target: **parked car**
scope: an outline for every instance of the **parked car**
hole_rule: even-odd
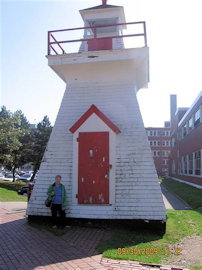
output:
[[[18,175],[21,176],[26,173],[25,172],[25,171],[20,171],[19,170]]]
[[[22,186],[18,191],[18,195],[22,195],[26,193],[27,193],[28,189],[28,185],[24,185],[26,186]]]
[[[1,174],[5,176],[8,172],[6,170],[2,170],[1,173]]]
[[[20,178],[17,179],[24,181],[26,181],[26,182],[31,180],[31,178],[33,174],[27,173],[24,174],[18,177]]]
[[[30,198],[34,187],[34,183],[36,182],[31,182],[33,183],[29,183],[29,187],[27,192],[27,196],[28,200],[28,202]]]
[[[35,181],[31,182],[30,182],[26,184],[27,185],[20,187],[22,188],[18,190],[18,194],[21,195],[25,194],[26,193],[27,193],[28,201],[29,201],[31,195],[35,182]]]
[[[1,180],[5,181],[9,181],[12,182],[13,180],[13,174],[8,174],[5,176],[1,177]],[[15,176],[15,180],[18,180],[18,176]]]
[[[33,175],[33,173],[26,173],[24,174],[20,176],[19,176],[18,180],[21,180],[26,182],[30,181]],[[36,181],[37,177],[37,172],[34,177],[34,181]]]

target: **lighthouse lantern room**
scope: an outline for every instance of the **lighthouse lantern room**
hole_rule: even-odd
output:
[[[149,48],[147,47],[145,22],[126,23],[123,7],[111,5],[103,0],[101,5],[79,11],[85,24],[80,28],[48,31],[48,64],[53,70],[66,84],[66,88],[53,130],[50,137],[40,168],[33,192],[28,205],[27,212],[28,216],[51,216],[51,211],[43,205],[49,185],[53,183],[55,175],[60,174],[67,193],[68,203],[66,210],[67,217],[73,219],[89,219],[122,220],[154,222],[165,227],[166,213],[150,147],[142,119],[136,95],[138,90],[149,85]],[[83,31],[83,38],[72,40],[60,40],[56,38],[57,33],[70,33],[79,29]],[[124,41],[126,37],[142,37],[144,45],[140,47],[125,48]],[[143,32],[123,34],[128,25],[138,25],[142,25]],[[71,53],[65,50],[65,45],[70,43],[80,44],[77,52]]]

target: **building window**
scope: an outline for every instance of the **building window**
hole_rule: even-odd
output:
[[[161,134],[161,132],[159,131],[157,131],[157,136],[160,136]]]
[[[170,131],[162,131],[162,136],[167,137],[171,136],[170,135]]]
[[[162,151],[162,156],[168,157],[170,155],[170,151]]]
[[[162,141],[162,145],[168,147],[170,147],[170,141],[166,140],[168,141]]]
[[[196,153],[195,151],[195,175],[201,175],[201,151],[197,151]]]
[[[162,159],[162,165],[168,165],[168,159]]]
[[[190,132],[193,128],[193,118],[190,118],[188,122],[188,132]]]
[[[172,139],[171,143],[173,148],[175,145],[175,138],[172,138]]]
[[[153,155],[154,157],[159,156],[160,156],[160,151],[153,151]]]
[[[189,174],[193,174],[193,154],[189,154]]]
[[[182,127],[179,131],[179,140],[183,139],[182,138]]]
[[[150,141],[150,146],[160,146],[160,141]]]
[[[187,174],[187,156],[185,156],[183,157],[184,167],[184,174]]]
[[[187,134],[187,125],[186,123],[183,127],[183,136],[184,138]]]
[[[181,157],[180,162],[180,173],[183,174],[184,170],[183,171],[184,166],[183,157]]]
[[[175,174],[176,174],[176,164],[174,159],[172,162],[172,173]]]
[[[199,108],[194,115],[194,127],[196,127],[200,122],[200,108]]]

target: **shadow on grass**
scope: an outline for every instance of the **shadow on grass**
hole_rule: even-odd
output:
[[[51,223],[51,218],[49,217],[36,217],[38,218],[33,217],[29,217],[28,220],[27,224],[34,227],[39,230],[42,231],[48,231],[52,233],[57,236],[61,236],[65,234],[66,234],[69,229],[68,228],[64,228],[61,226],[60,225],[53,229]]]
[[[11,182],[5,181],[0,180],[0,188],[3,188],[9,190],[15,191],[17,192],[22,186],[26,185],[26,183],[22,181]]]
[[[112,231],[112,237],[110,238],[106,241],[98,245],[98,251],[102,253],[107,250],[112,249],[125,248],[139,245],[140,244],[146,243],[159,240],[163,238],[162,234],[158,234],[155,232],[153,232],[145,230],[136,230],[138,231],[131,230],[120,230],[117,229]]]

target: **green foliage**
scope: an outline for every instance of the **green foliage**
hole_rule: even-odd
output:
[[[40,165],[52,128],[48,117],[46,115],[42,121],[38,124],[36,129],[31,129],[29,123],[23,113],[19,110],[13,113],[7,110],[5,106],[3,106],[0,112],[0,165],[2,165],[8,169],[13,171],[13,176],[15,173],[15,169],[20,167],[28,162],[33,164],[35,167],[35,172],[33,178]]]
[[[47,145],[52,129],[51,124],[48,117],[46,115],[41,122],[37,124],[37,129],[33,130],[31,135],[32,139],[32,150],[30,154],[30,158],[32,161],[32,163],[35,167],[33,178],[36,172],[39,168],[45,151]]]
[[[28,137],[30,132],[29,128],[29,124],[24,116],[21,111],[17,111],[14,113],[12,113],[5,108],[7,107],[2,107],[0,114],[0,164],[5,166],[8,170],[14,169],[22,165],[27,161],[27,157],[25,155],[24,150],[23,152],[25,146],[24,142],[26,137]]]

